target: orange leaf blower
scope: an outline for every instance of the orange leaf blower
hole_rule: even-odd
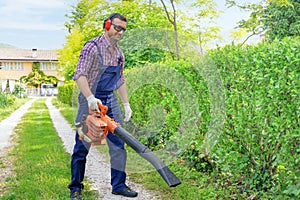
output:
[[[159,159],[154,153],[150,151],[150,149],[141,143],[134,137],[124,129],[120,125],[107,115],[108,107],[102,104],[97,104],[101,112],[92,112],[87,116],[83,116],[82,121],[76,125],[80,139],[92,144],[92,145],[96,145],[105,144],[105,138],[109,131],[110,131],[121,139],[129,146],[137,152],[141,157],[145,159],[152,164],[161,176],[166,183],[167,183],[169,187],[174,187],[182,183],[177,176],[166,166],[164,162]]]

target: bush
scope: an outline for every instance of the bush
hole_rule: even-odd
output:
[[[230,185],[235,185],[239,192],[256,198],[277,199],[300,199],[300,186],[299,182],[300,172],[299,153],[300,140],[299,136],[300,130],[300,103],[299,99],[300,83],[300,53],[296,50],[300,48],[299,38],[260,44],[256,46],[241,47],[232,45],[213,51],[210,55],[215,61],[222,75],[226,89],[226,108],[227,117],[224,130],[219,142],[211,155],[218,165],[221,172],[220,176]]]
[[[25,89],[22,85],[21,87],[20,84],[16,84],[13,92],[13,95],[19,98],[27,98],[27,94]]]
[[[159,64],[152,64],[139,68],[133,68],[126,72],[126,78],[128,94],[133,111],[134,110],[132,118],[134,124],[126,127],[129,131],[134,133],[143,143],[153,150],[157,150],[165,148],[169,150],[173,153],[179,154],[184,147],[178,147],[169,140],[181,141],[180,143],[186,146],[184,135],[189,139],[187,135],[191,135],[198,138],[199,140],[203,139],[203,134],[207,128],[207,122],[203,120],[209,119],[209,114],[210,110],[206,84],[201,76],[189,62],[182,60],[180,61],[171,61]],[[201,115],[206,116],[205,118],[200,118],[198,110],[202,111]],[[195,119],[195,112],[197,115],[197,119]]]
[[[14,95],[7,93],[3,93],[5,92],[0,91],[0,108],[3,108],[13,104],[15,102],[16,98]]]
[[[68,81],[63,85],[58,87],[58,100],[63,103],[67,104],[71,106],[78,106],[78,102],[77,98],[78,94],[78,90],[77,86],[74,81]]]
[[[213,60],[222,80],[214,79],[210,81],[204,75],[210,75],[211,71],[205,69],[205,65],[198,68],[189,62],[183,60],[179,61],[133,68],[126,72],[127,78],[127,87],[133,111],[133,125],[128,127],[129,131],[135,133],[139,139],[153,150],[165,148],[179,150],[171,141],[182,135],[183,143],[189,141],[185,150],[176,155],[182,155],[188,166],[197,170],[210,172],[219,187],[226,188],[227,195],[219,198],[230,199],[239,198],[274,199],[299,199],[300,193],[299,179],[300,175],[299,163],[300,123],[300,93],[300,70],[299,38],[263,43],[256,46],[247,46],[243,47],[231,45],[216,49],[208,54],[209,58]],[[215,137],[207,144],[213,147],[204,147],[203,143],[207,138],[206,134],[214,127],[213,114],[215,116],[214,107],[218,107],[212,99],[219,97],[226,106],[225,119],[223,129],[215,129],[215,134],[221,133],[219,137]],[[210,86],[214,83],[223,85],[226,98],[221,97],[222,93],[212,93]],[[199,110],[199,114],[194,114],[188,119],[184,119],[185,112],[197,112],[193,110]],[[189,123],[194,123],[191,129],[187,128]],[[191,137],[185,141],[183,137]],[[182,96],[187,95],[187,100]],[[197,120],[193,116],[198,116]]]

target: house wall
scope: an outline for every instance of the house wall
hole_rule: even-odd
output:
[[[4,63],[7,62],[11,62],[12,64],[12,69],[8,69],[2,68],[0,71],[0,80],[18,80],[23,76],[27,76],[32,70],[32,68],[33,62],[22,62],[23,64],[23,70],[15,69],[15,63],[19,63],[18,62],[8,61],[2,61],[4,60],[0,61],[0,65],[4,66]],[[60,81],[63,81],[63,77],[58,74],[56,67],[55,69],[51,69],[51,63],[53,64],[53,62],[42,62],[44,64],[42,69],[42,66],[41,69],[47,76],[53,76],[57,77]],[[47,69],[45,67],[46,65]]]
[[[32,63],[27,62],[23,62],[23,70],[15,70],[14,65],[17,62],[12,62],[12,69],[6,70],[8,69],[2,68],[0,71],[0,76],[1,80],[18,80],[23,76],[27,76],[32,70]],[[2,66],[4,66],[4,62],[2,60]]]

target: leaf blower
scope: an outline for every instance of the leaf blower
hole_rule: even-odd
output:
[[[159,159],[150,149],[141,143],[134,137],[124,129],[113,119],[106,115],[107,111],[108,111],[108,107],[102,104],[97,104],[101,112],[90,111],[90,114],[82,117],[82,121],[77,124],[76,125],[80,139],[92,144],[93,145],[98,145],[105,144],[105,138],[109,131],[110,131],[121,139],[129,146],[137,152],[141,157],[145,159],[153,165],[163,179],[168,185],[170,187],[175,187],[182,183],[177,176],[166,166],[164,162]]]

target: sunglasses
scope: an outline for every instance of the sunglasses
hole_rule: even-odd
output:
[[[117,32],[121,32],[121,31],[125,32],[126,30],[127,29],[121,26],[116,24],[112,24],[114,28]]]

